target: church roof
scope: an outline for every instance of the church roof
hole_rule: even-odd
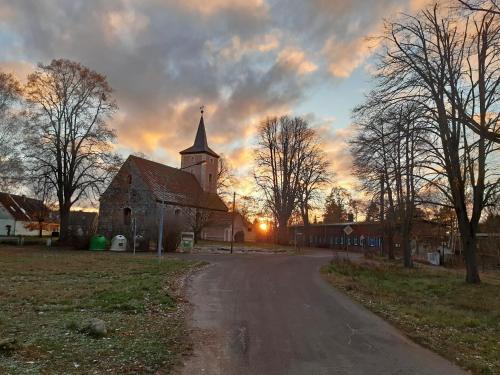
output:
[[[196,179],[194,175],[185,171],[145,159],[131,155],[129,158],[137,168],[145,183],[154,195],[156,200],[163,201],[168,204],[219,211],[227,211],[227,207],[218,195],[214,193],[205,192]]]
[[[212,150],[208,145],[205,127],[204,122],[203,113],[200,118],[199,124],[194,143],[192,146],[180,152],[180,154],[191,154],[206,153],[217,158],[220,156]]]

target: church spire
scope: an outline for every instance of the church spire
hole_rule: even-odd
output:
[[[200,107],[201,114],[195,140],[192,146],[180,152],[180,154],[191,154],[206,153],[210,155],[218,158],[219,157],[208,145],[203,115],[204,113],[204,106]]]

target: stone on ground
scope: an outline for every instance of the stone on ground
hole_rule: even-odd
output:
[[[104,321],[100,319],[96,318],[92,318],[87,321],[80,331],[90,336],[95,337],[97,338],[106,336],[107,332],[107,329]]]

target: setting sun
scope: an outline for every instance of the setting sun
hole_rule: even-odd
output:
[[[500,374],[500,177],[500,0],[0,0],[0,265],[7,258],[9,267],[0,267],[0,284],[10,288],[0,311],[0,375],[40,373],[164,373],[217,375],[274,374]]]
[[[261,231],[266,232],[268,229],[268,224],[264,222],[263,222],[259,224],[259,227]]]

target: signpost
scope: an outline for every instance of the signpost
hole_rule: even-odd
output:
[[[295,231],[294,241],[295,247],[295,251],[298,253],[300,253],[301,250],[300,245],[298,238],[302,238],[303,234],[302,232]]]
[[[349,225],[347,225],[343,230],[346,235],[348,236],[353,232],[353,228]],[[346,247],[347,257],[349,257],[348,247],[349,245],[349,240],[350,239],[346,238]]]

